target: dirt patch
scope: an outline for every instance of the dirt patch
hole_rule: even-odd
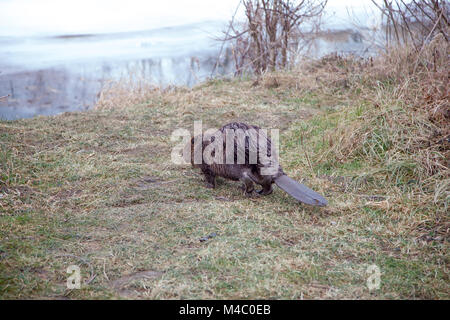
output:
[[[63,201],[71,198],[79,196],[82,192],[82,190],[78,189],[69,189],[65,190],[62,190],[53,195],[53,200],[55,200],[57,202]]]
[[[133,157],[148,156],[151,152],[152,154],[152,148],[149,146],[138,146],[134,148],[127,148],[119,151],[118,153],[123,154],[127,154],[125,155]]]
[[[0,193],[10,194],[14,194],[20,197],[26,197],[31,195],[36,192],[35,191],[34,189],[30,187],[25,185],[13,187],[14,188],[9,188],[5,185],[1,185],[0,188]]]
[[[175,182],[179,180],[178,179],[170,180],[165,181],[154,177],[145,177],[138,180],[134,183],[134,187],[139,190],[146,190],[159,187],[163,185],[170,184]]]
[[[152,279],[161,277],[163,274],[162,272],[150,270],[142,271],[121,277],[111,282],[110,286],[111,286],[113,290],[117,292],[120,296],[130,298],[137,296],[136,290],[132,290],[130,287],[133,282],[146,279]]]

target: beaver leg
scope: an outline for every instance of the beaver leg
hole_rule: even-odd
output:
[[[262,185],[263,188],[260,190],[256,191],[258,194],[263,195],[268,195],[272,193],[273,191],[272,184],[265,184],[267,185]]]
[[[203,169],[202,167],[202,171],[204,175],[206,180],[205,185],[208,188],[215,188],[215,174],[211,171],[205,168]]]
[[[251,196],[254,190],[254,185],[252,180],[245,172],[240,179],[243,183],[244,195],[247,196]]]
[[[272,193],[273,192],[272,185],[272,181],[271,177],[267,176],[263,176],[257,173],[253,172],[249,172],[248,175],[254,182],[261,185],[263,189],[256,191],[256,192],[261,195],[268,195]]]

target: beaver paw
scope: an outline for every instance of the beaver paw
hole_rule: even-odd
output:
[[[252,197],[254,196],[254,192],[255,190],[253,189],[249,191],[248,190],[244,190],[244,196],[248,197]]]
[[[263,196],[264,195],[268,195],[272,193],[273,191],[273,189],[268,189],[270,190],[265,189],[261,189],[261,190],[256,191],[259,195]]]

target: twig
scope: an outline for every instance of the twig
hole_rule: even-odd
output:
[[[110,280],[106,272],[106,266],[105,268],[106,263],[106,259],[104,259],[103,268],[103,273],[108,282],[110,281]]]
[[[304,152],[309,166],[313,175],[317,177],[314,172],[309,156],[305,148],[304,149],[303,138],[303,134],[302,132],[300,139],[300,144]]]
[[[425,40],[421,48],[421,49],[418,54],[417,59],[416,59],[414,68],[413,72],[415,73],[418,66],[420,56],[425,47],[425,45],[428,41],[430,37],[433,33],[439,22],[442,16],[444,11],[442,11],[440,15],[436,21],[432,29]]]
[[[225,41],[222,41],[221,50],[220,48],[219,54],[217,58],[216,62],[211,73],[210,77],[213,77],[213,75],[219,63],[219,60],[222,54],[223,49]],[[228,37],[230,30],[232,26],[239,7],[240,7],[241,1],[239,1],[239,2],[232,17],[232,21],[231,19],[226,35],[226,36],[225,40]]]

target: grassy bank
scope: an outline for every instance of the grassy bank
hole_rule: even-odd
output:
[[[306,70],[269,74],[258,80],[210,81],[194,88],[146,91],[136,97],[117,90],[114,99],[101,98],[99,109],[87,112],[0,123],[0,298],[149,298],[153,299],[272,298],[295,299],[306,298],[420,298],[449,299],[448,195],[449,189],[448,146],[441,119],[432,119],[428,111],[420,110],[389,76],[377,78],[376,65],[336,58],[310,64]],[[326,196],[330,203],[327,208],[315,208],[299,204],[276,187],[272,196],[244,198],[236,183],[222,180],[214,190],[204,188],[201,175],[191,168],[176,166],[170,162],[171,132],[177,128],[193,129],[193,121],[202,119],[205,128],[217,127],[234,120],[280,129],[281,163],[288,174]],[[82,287],[79,291],[66,289],[67,267],[73,264],[81,267]],[[374,264],[381,268],[380,288],[369,291],[367,267]],[[215,232],[216,236],[204,242],[199,239]]]

